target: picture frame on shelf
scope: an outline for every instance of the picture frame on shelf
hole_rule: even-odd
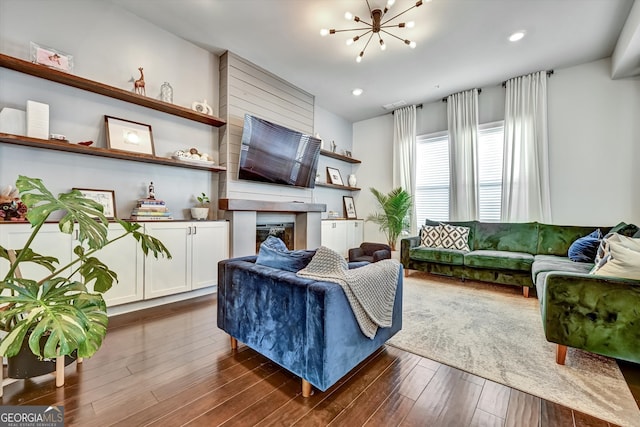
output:
[[[343,186],[344,184],[339,170],[335,168],[329,167],[326,168],[327,172],[328,182],[335,185],[339,185]]]
[[[352,152],[348,150],[344,150],[344,156],[350,158],[352,158]]]
[[[343,196],[343,201],[345,217],[348,219],[357,219],[357,215],[355,207],[355,205],[353,197],[349,196]]]
[[[112,149],[134,153],[155,156],[155,152],[152,133],[152,129],[150,125],[105,115],[105,125],[108,149]]]
[[[31,61],[38,64],[43,65],[70,73],[73,71],[73,56],[53,48],[47,47],[30,41],[30,51]]]
[[[92,200],[98,203],[103,206],[103,212],[104,216],[108,219],[115,219],[116,215],[115,190],[88,189],[84,188],[74,188],[72,189],[80,191],[85,198]]]

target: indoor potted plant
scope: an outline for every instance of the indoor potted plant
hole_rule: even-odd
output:
[[[5,248],[0,245],[0,262],[9,262],[8,274],[0,278],[0,328],[5,334],[0,342],[0,355],[10,357],[15,356],[26,342],[32,354],[40,358],[52,359],[77,353],[77,357],[90,357],[99,349],[105,336],[108,320],[105,303],[102,294],[110,289],[117,280],[117,274],[95,256],[100,249],[130,235],[138,241],[144,254],[172,257],[161,241],[144,233],[140,224],[115,219],[122,228],[122,233],[113,239],[108,238],[108,219],[102,214],[103,206],[94,201],[84,198],[80,191],[76,190],[54,196],[39,179],[20,176],[16,183],[22,201],[28,209],[26,217],[33,229],[23,248]],[[40,254],[33,251],[30,246],[47,220],[55,212],[63,212],[57,224],[60,232],[70,234],[76,229],[79,243],[74,249],[75,258],[66,265],[60,265],[55,254]],[[19,266],[24,263],[35,263],[46,268],[51,273],[38,281],[21,276]]]
[[[191,215],[193,219],[198,220],[204,220],[208,218],[210,200],[208,196],[203,192],[200,196],[196,196],[198,203],[196,207],[191,207]]]
[[[410,194],[400,187],[399,187],[386,194],[384,194],[374,188],[370,188],[377,201],[378,205],[382,208],[382,212],[378,212],[369,215],[366,219],[379,225],[380,230],[384,232],[387,239],[387,244],[391,247],[392,251],[396,251],[396,242],[401,233],[409,228],[409,214],[412,204],[412,199]]]

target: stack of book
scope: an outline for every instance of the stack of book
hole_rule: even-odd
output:
[[[173,219],[171,212],[167,208],[164,200],[144,198],[145,199],[138,199],[136,206],[132,211],[130,219],[138,221],[171,220]]]

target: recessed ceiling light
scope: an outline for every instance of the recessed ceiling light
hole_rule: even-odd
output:
[[[359,96],[363,93],[363,89],[359,88],[356,88],[352,90],[352,94],[355,96]]]
[[[515,32],[509,36],[509,41],[514,42],[521,40],[525,35],[525,31],[519,31]]]

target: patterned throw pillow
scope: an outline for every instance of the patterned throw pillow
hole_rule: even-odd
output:
[[[434,248],[437,247],[441,247],[441,240],[440,235],[441,231],[441,225],[434,226],[428,225],[422,226],[420,234],[421,246]]]
[[[470,231],[469,227],[456,226],[442,223],[440,236],[441,240],[441,244],[443,248],[454,249],[466,251],[470,251],[470,248],[468,244],[469,231]]]

